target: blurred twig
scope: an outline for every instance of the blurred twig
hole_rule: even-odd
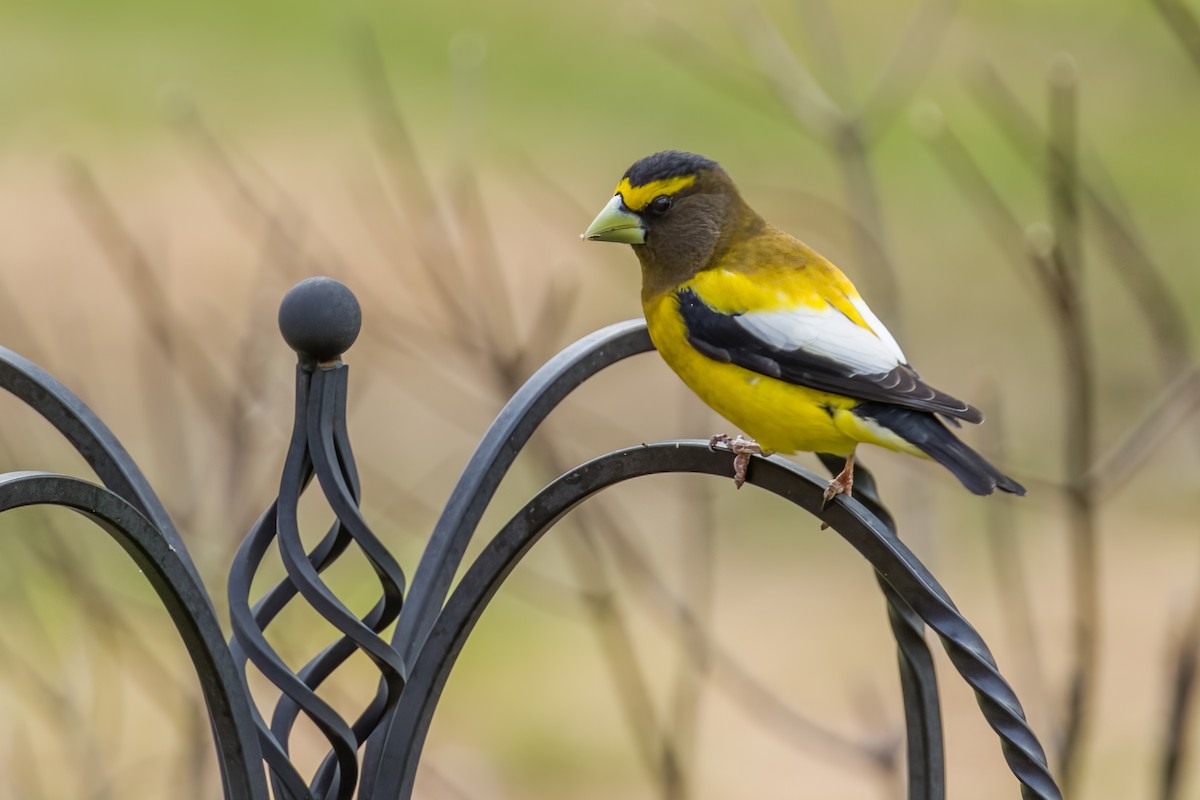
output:
[[[69,197],[74,208],[99,247],[145,329],[151,350],[160,354],[161,362],[177,372],[203,407],[209,407],[218,401],[219,388],[230,389],[220,364],[209,356],[195,337],[181,333],[175,322],[177,313],[163,283],[163,277],[122,219],[91,171],[81,160],[64,159],[63,167]],[[187,452],[186,427],[182,424],[181,389],[175,382],[158,380],[151,383],[172,395],[155,410],[165,416],[165,424],[152,441],[161,448],[161,463],[175,463],[182,471],[182,485],[195,486],[196,480],[190,460],[178,455]],[[143,402],[153,402],[146,385],[140,393]]]
[[[1152,0],[1153,4],[1198,70],[1200,70],[1200,20],[1194,12],[1180,0]]]
[[[422,778],[426,778],[434,785],[437,796],[449,798],[451,800],[472,800],[472,796],[466,792],[458,782],[447,775],[445,770],[440,769],[435,765],[423,765],[421,771]]]
[[[1082,277],[1083,250],[1080,211],[1082,184],[1080,177],[1077,122],[1077,75],[1072,60],[1059,56],[1050,67],[1050,128],[1045,141],[1045,164],[1052,227],[1034,226],[1021,235],[1019,222],[958,140],[948,133],[937,112],[929,112],[917,125],[936,145],[934,153],[979,209],[989,229],[1009,256],[1015,256],[1014,242],[1024,240],[1034,286],[1048,308],[1062,351],[1064,391],[1063,421],[1065,465],[1064,490],[1067,498],[1072,592],[1075,606],[1072,653],[1058,755],[1064,794],[1069,795],[1077,776],[1081,748],[1091,720],[1098,666],[1099,575],[1094,475],[1095,453],[1095,396],[1091,346],[1083,300]]]
[[[1077,72],[1073,61],[1060,55],[1050,66],[1051,87],[1048,180],[1054,241],[1046,264],[1041,253],[1033,253],[1051,283],[1063,350],[1065,389],[1063,419],[1068,521],[1071,540],[1071,582],[1075,605],[1072,661],[1059,757],[1059,782],[1064,794],[1069,797],[1078,780],[1080,758],[1093,715],[1098,668],[1100,604],[1098,551],[1095,496],[1090,477],[1094,460],[1095,400],[1092,353],[1083,300],[1077,121]]]
[[[1118,197],[1110,200],[1090,182],[1076,175],[1072,178],[1089,209],[1098,217],[1095,227],[1104,241],[1118,277],[1123,280],[1152,333],[1161,370],[1170,386],[1117,445],[1097,460],[1090,452],[1092,443],[1087,443],[1087,461],[1078,446],[1068,465],[1068,475],[1079,475],[1078,470],[1085,467],[1089,472],[1067,487],[1074,535],[1078,546],[1088,528],[1094,528],[1094,500],[1109,493],[1105,490],[1122,484],[1146,459],[1168,431],[1190,414],[1196,398],[1190,339],[1181,306],[1162,278],[1162,271],[1157,267]],[[975,86],[984,107],[1019,150],[1029,156],[1029,142],[1041,136],[1036,124],[994,70],[987,69]],[[1068,706],[1079,711],[1069,716],[1063,744],[1064,788],[1070,784],[1071,758],[1084,721],[1081,694],[1088,692],[1087,680],[1076,670]],[[1051,166],[1075,159],[1074,143],[1054,140],[1046,157]],[[1091,634],[1079,629],[1076,644],[1079,659],[1096,647]],[[1085,421],[1073,413],[1068,419],[1077,429],[1069,434],[1078,445],[1082,439],[1078,429]],[[1077,348],[1072,348],[1068,363],[1077,367],[1069,374],[1078,375]],[[1079,580],[1087,562],[1073,558]],[[1093,158],[1091,168],[1103,174],[1103,167]],[[1109,195],[1116,191],[1111,181],[1106,181]],[[1098,598],[1098,586],[1086,592]],[[1075,553],[1087,559],[1088,548]],[[1085,582],[1095,584],[1095,576]]]
[[[348,269],[333,247],[320,239],[320,253],[309,241],[320,234],[300,208],[260,169],[256,175],[249,174],[254,162],[244,158],[235,158],[230,147],[215,134],[196,105],[185,95],[173,95],[170,108],[177,129],[205,162],[225,197],[221,207],[233,224],[242,229],[254,241],[262,243],[264,254],[273,271],[259,273],[259,277],[285,282],[305,277],[314,272],[332,275],[344,274]]]
[[[14,799],[18,797],[17,792],[22,792],[24,797],[44,798],[50,796],[40,773],[39,767],[42,762],[33,744],[34,740],[32,732],[26,724],[13,725],[12,746],[7,759],[8,767],[5,772],[11,793],[4,795]]]
[[[1183,780],[1194,735],[1192,722],[1195,716],[1196,704],[1195,698],[1198,673],[1200,669],[1200,593],[1198,593],[1187,619],[1172,644],[1172,652],[1168,662],[1171,669],[1171,675],[1167,685],[1158,797],[1162,800],[1177,800],[1182,797]]]
[[[1023,244],[1025,238],[1024,227],[1016,215],[1008,206],[964,144],[946,123],[940,109],[932,105],[925,105],[914,116],[914,124],[917,130],[929,143],[931,152],[965,196],[972,202],[995,246],[1008,257],[1023,278],[1029,278],[1027,249]]]
[[[749,71],[717,53],[706,54],[710,50],[696,37],[672,23],[659,20],[656,27],[677,59],[743,102],[746,84],[766,85],[802,129],[835,157],[841,170],[849,207],[860,224],[853,229],[858,265],[869,272],[875,289],[875,303],[894,332],[902,328],[897,281],[888,246],[878,190],[870,163],[869,150],[904,107],[925,76],[957,4],[954,0],[929,0],[919,10],[868,100],[857,111],[850,109],[848,63],[829,8],[823,0],[809,0],[801,6],[808,19],[824,80],[833,89],[828,93],[756,4],[747,0],[730,0],[726,10],[757,70]]]
[[[703,618],[697,617],[694,609],[678,599],[668,590],[644,553],[624,531],[632,526],[617,521],[612,510],[600,511],[606,541],[632,585],[645,599],[645,607],[656,612],[653,619],[682,633],[692,663],[707,665],[715,685],[727,694],[745,712],[766,729],[798,748],[825,755],[858,767],[868,767],[883,775],[892,775],[899,766],[899,739],[887,735],[870,741],[857,740],[842,735],[817,723],[790,707],[753,676],[735,656],[715,642],[707,632]]]
[[[991,562],[995,570],[997,583],[1005,610],[1004,619],[1009,631],[1017,664],[1016,671],[1033,696],[1025,704],[1027,708],[1049,709],[1046,674],[1035,627],[1031,588],[1025,568],[1025,556],[1014,520],[1014,510],[1012,502],[998,501],[986,505],[988,540],[992,555]],[[987,454],[997,463],[1004,463],[1006,433],[1001,395],[995,384],[990,384],[986,393],[986,406],[989,410],[988,425],[984,427]]]
[[[1119,276],[1129,281],[1131,290],[1156,341],[1154,352],[1159,357],[1168,385],[1118,441],[1097,457],[1089,473],[1097,498],[1111,497],[1113,488],[1124,484],[1193,411],[1200,394],[1199,368],[1190,361],[1189,336],[1181,305],[1165,285],[1161,272],[1126,219],[1081,176],[1080,185],[1098,223],[1090,227],[1112,244],[1108,252]],[[930,142],[930,150],[976,209],[997,248],[1019,267],[1029,264],[1022,225],[958,137],[949,129],[937,107],[926,106],[914,117],[915,128]],[[1026,134],[1045,138],[1036,125],[1014,125],[1018,118],[1030,121],[1007,87],[995,76],[987,80],[985,107],[995,110],[997,123],[1016,136],[1024,153],[1027,149]],[[1022,268],[1019,273],[1033,290],[1043,293],[1044,282],[1028,280],[1037,274]]]
[[[789,46],[756,6],[749,3],[741,3],[729,10],[739,29],[745,47],[758,61],[761,74],[783,105],[803,128],[834,155],[841,170],[849,205],[865,233],[855,239],[858,262],[862,268],[870,271],[875,287],[876,304],[893,330],[901,330],[898,283],[888,251],[878,190],[869,161],[869,146],[861,118],[837,106],[802,64]],[[841,47],[836,42],[829,47]]]
[[[246,318],[240,322],[240,334],[232,352],[223,358],[234,378],[237,390],[222,392],[216,403],[202,406],[228,441],[245,444],[226,453],[226,466],[220,473],[225,504],[231,509],[232,531],[237,535],[251,524],[262,503],[264,483],[255,480],[251,455],[257,448],[250,445],[282,435],[283,429],[264,425],[270,418],[258,412],[272,391],[272,371],[266,366],[274,361],[277,340],[273,316],[261,314],[262,308],[270,308],[290,282],[314,274],[337,275],[346,271],[334,248],[325,244],[322,255],[315,255],[305,241],[305,217],[278,186],[268,192],[259,187],[265,180],[251,175],[207,123],[199,108],[183,95],[175,95],[171,107],[176,128],[195,153],[217,195],[219,207],[234,226],[242,230],[261,250],[261,257],[251,265]]]
[[[869,97],[863,106],[862,114],[868,142],[874,145],[900,115],[917,91],[932,65],[959,5],[959,0],[926,0],[918,10]]]
[[[1149,405],[1138,420],[1123,433],[1122,438],[1097,457],[1091,470],[1090,479],[1098,496],[1107,496],[1116,488],[1126,484],[1160,446],[1174,437],[1182,425],[1190,418],[1195,420],[1197,411],[1200,407],[1200,365],[1194,365],[1186,370]]]
[[[1166,800],[1181,798],[1184,766],[1194,737],[1195,695],[1196,675],[1200,658],[1200,595],[1197,595],[1187,623],[1176,644],[1164,724],[1162,763],[1159,774],[1159,799]],[[1196,367],[1190,364],[1186,373],[1176,380],[1115,451],[1116,456],[1109,460],[1117,464],[1139,463],[1153,447],[1144,444],[1138,434],[1146,432],[1145,440],[1162,439],[1162,433],[1173,428],[1158,420],[1170,420],[1173,415],[1166,414],[1164,408],[1184,408],[1183,414],[1192,414],[1200,391],[1196,387]],[[1180,0],[1151,0],[1197,70],[1200,71],[1200,20],[1194,11]],[[1200,423],[1195,423],[1193,431],[1200,431]],[[1181,336],[1185,346],[1188,342],[1187,336]],[[1153,433],[1144,431],[1153,425]],[[1174,309],[1174,303],[1165,308]]]
[[[711,630],[715,585],[715,552],[714,497],[702,480],[691,479],[680,486],[682,515],[680,529],[684,533],[679,561],[682,568],[682,604],[689,609],[702,630]],[[697,736],[704,685],[710,677],[712,666],[707,650],[697,653],[689,646],[690,640],[686,625],[679,623],[677,629],[679,658],[666,723],[669,735],[678,743],[678,755],[684,766],[683,774],[689,782],[696,771]],[[685,403],[681,412],[690,430],[704,430],[711,413],[689,396],[684,396]]]
[[[92,766],[100,776],[105,773],[105,759],[96,753],[96,742],[89,735],[90,728],[82,718],[82,714],[70,694],[59,686],[43,665],[37,664],[37,658],[28,654],[28,643],[10,644],[4,635],[0,633],[0,659],[6,684],[19,688],[23,706],[31,708],[35,712],[31,717],[53,724],[59,730],[64,731],[64,745],[72,757],[84,768]],[[35,772],[32,765],[41,765],[42,759],[35,759],[30,766],[30,772]]]
[[[64,159],[63,167],[68,195],[86,228],[104,253],[141,319],[154,347],[160,351],[168,364],[176,360],[187,368],[179,372],[202,403],[214,402],[232,387],[220,362],[211,356],[190,336],[181,334],[175,322],[177,313],[163,284],[161,274],[122,220],[90,170],[81,160]]]
[[[382,55],[371,30],[365,27],[359,33],[355,49],[373,143],[387,186],[396,205],[393,221],[406,227],[421,270],[405,277],[421,279],[434,293],[437,302],[426,304],[423,311],[441,313],[439,329],[450,331],[455,335],[466,334],[476,347],[483,346],[478,321],[463,304],[458,288],[470,284],[454,245],[457,239],[440,206],[438,197],[430,180],[423,169],[395,98]]]
[[[1107,172],[1098,158],[1075,154],[1087,168],[1075,176],[1083,206],[1096,217],[1096,224],[1089,229],[1103,241],[1115,275],[1124,285],[1134,300],[1155,340],[1154,354],[1158,357],[1166,381],[1173,380],[1190,362],[1190,337],[1184,311],[1164,278],[1164,270],[1155,262],[1111,180],[1105,180],[1105,190],[1099,189],[1086,173],[1107,177]],[[1049,151],[1043,144],[1048,138],[1030,112],[1022,106],[1016,95],[994,68],[985,65],[969,84],[981,107],[1020,155],[1035,165],[1044,165],[1051,156],[1053,145]]]
[[[65,544],[79,532],[64,530],[60,523],[60,516],[40,510],[35,514],[51,535],[32,539],[29,550],[39,568],[39,590],[44,590],[47,583],[60,584],[62,593],[73,597],[87,612],[87,641],[95,640],[104,659],[93,658],[93,670],[108,670],[93,680],[101,686],[117,682],[114,677],[136,667],[138,678],[136,685],[154,700],[155,704],[176,727],[180,740],[179,768],[193,797],[208,796],[211,731],[198,686],[194,681],[178,678],[174,662],[153,645],[160,637],[149,634],[160,620],[157,609],[151,609],[153,617],[143,617],[137,610],[113,601],[110,589],[97,584],[93,562],[82,560],[78,550]],[[102,690],[95,693],[96,701],[106,706],[94,709],[87,725],[71,724],[81,735],[98,727],[114,729],[119,727],[124,705],[114,691]],[[96,781],[94,797],[109,797],[117,776],[113,775]],[[111,749],[99,754],[99,743],[87,745],[98,752],[96,756],[108,762],[112,760]]]

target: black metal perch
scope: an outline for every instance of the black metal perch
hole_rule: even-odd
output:
[[[56,505],[77,509],[121,544],[148,576],[189,650],[207,702],[227,799],[264,800],[272,796],[292,800],[406,799],[410,797],[426,733],[449,673],[476,621],[517,563],[564,514],[605,488],[637,477],[670,472],[728,476],[730,457],[691,440],[644,445],[603,455],[571,470],[544,487],[488,542],[450,593],[468,544],[504,475],[540,423],[570,392],[603,368],[653,348],[642,321],[619,323],[584,338],[548,361],[510,400],[484,436],[441,513],[408,590],[403,570],[359,514],[360,487],[346,427],[347,366],[339,359],[357,337],[361,320],[357,301],[346,287],[326,277],[298,283],[283,300],[279,320],[284,337],[298,353],[295,424],[276,499],[253,526],[233,560],[227,585],[233,636],[226,647],[210,600],[180,536],[150,486],[111,432],[78,398],[37,366],[0,347],[0,384],[48,419],[88,461],[104,486],[71,477],[25,472],[0,474],[0,512],[22,505]],[[857,475],[855,500],[840,498],[822,511],[823,480],[786,460],[755,458],[747,482],[785,498],[837,530],[876,570],[897,642],[907,730],[909,799],[938,800],[946,795],[938,690],[923,626],[936,632],[958,672],[973,690],[1025,798],[1060,799],[1041,747],[984,643],[929,572],[901,542],[867,472]],[[305,602],[341,634],[299,670],[290,667],[269,645],[263,631],[290,602]],[[361,650],[380,672],[377,694],[352,722],[343,719],[315,690],[350,657]],[[379,599],[365,615],[358,617],[325,585],[320,574],[353,544],[365,555],[379,582]],[[289,737],[301,713],[311,720],[328,742],[327,755],[311,779],[306,781],[289,759]],[[310,551],[303,547],[296,518],[299,499],[314,477],[337,520]],[[249,663],[282,691],[268,722],[251,698],[244,678]],[[285,565],[287,576],[252,602],[250,591],[256,572],[273,544]],[[396,622],[391,642],[380,634]]]

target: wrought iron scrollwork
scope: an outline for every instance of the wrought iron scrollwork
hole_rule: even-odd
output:
[[[468,544],[504,475],[539,424],[571,391],[604,368],[652,348],[642,321],[622,322],[583,338],[546,363],[510,400],[480,442],[442,512],[407,590],[404,572],[359,512],[360,487],[346,427],[348,368],[340,359],[356,338],[361,321],[357,302],[347,288],[329,278],[315,278],[294,286],[280,308],[281,331],[297,353],[295,423],[276,498],[253,526],[234,558],[227,583],[233,636],[226,647],[208,596],[166,511],[116,439],[78,399],[41,370],[8,351],[0,350],[0,384],[45,415],[88,460],[106,486],[38,472],[0,475],[0,511],[28,504],[60,504],[84,513],[120,542],[146,572],[186,642],[206,695],[228,798],[267,800],[264,764],[275,798],[332,800],[409,798],[427,730],[443,687],[477,619],[517,563],[564,514],[611,484],[667,472],[728,476],[729,457],[698,442],[669,442],[619,450],[584,463],[548,484],[487,542],[450,593]],[[973,690],[1025,798],[1060,799],[1041,747],[986,646],[931,574],[901,542],[866,470],[857,473],[855,497],[820,507],[824,481],[787,460],[754,458],[747,482],[787,499],[828,524],[863,556],[878,574],[898,648],[908,739],[908,797],[934,800],[946,796],[938,691],[924,626],[938,634],[955,668]],[[326,648],[295,670],[271,648],[263,632],[291,602],[302,602],[335,627],[339,634]],[[344,662],[360,650],[379,670],[378,690],[352,721],[344,719],[316,691]],[[365,556],[379,583],[378,600],[360,618],[325,585],[320,574],[353,546]],[[290,759],[289,738],[301,713],[312,721],[329,743],[327,754],[310,780],[304,779]],[[306,550],[299,535],[298,500],[314,480],[337,519],[313,548]],[[267,721],[248,695],[245,671],[250,664],[282,691]],[[287,575],[252,602],[252,580],[272,547],[276,547]],[[381,634],[395,622],[391,642]]]
[[[636,447],[599,457],[556,479],[520,510],[474,560],[449,599],[413,667],[411,679],[392,723],[400,738],[391,744],[402,757],[389,773],[380,797],[409,797],[425,733],[445,681],[476,621],[517,563],[562,516],[604,488],[639,477],[670,472],[689,472],[729,478],[728,457],[711,451],[705,442],[674,441]],[[981,710],[1001,739],[1007,761],[1020,781],[1025,798],[1060,798],[1046,764],[1045,755],[1025,719],[1018,700],[1000,676],[986,644],[957,611],[944,590],[902,542],[860,503],[852,501],[820,508],[826,481],[789,461],[776,457],[758,461],[746,481],[789,500],[837,530],[895,589],[899,598],[928,622],[942,640],[953,664],[976,692]],[[941,774],[926,776],[925,786],[943,786]]]
[[[56,506],[69,508],[88,518],[120,545],[141,568],[171,616],[195,666],[209,712],[225,796],[233,800],[269,800],[251,702],[226,644],[210,598],[188,551],[157,496],[113,433],[77,396],[42,369],[9,350],[0,347],[0,386],[26,403],[53,425],[87,461],[104,485],[98,485],[78,478],[41,472],[12,472],[0,475],[0,512],[23,506]]]
[[[358,510],[360,485],[345,425],[348,369],[339,357],[356,339],[361,316],[355,298],[343,285],[325,277],[302,281],[287,294],[280,308],[280,326],[285,338],[298,352],[295,423],[282,473],[278,498],[251,530],[235,557],[228,585],[234,655],[243,668],[247,660],[282,691],[269,724],[259,718],[262,745],[277,797],[352,799],[359,781],[358,749],[397,703],[405,681],[405,668],[398,652],[379,634],[399,616],[406,580],[398,563],[368,527]],[[263,631],[296,595],[343,634],[295,673],[269,645]],[[315,690],[356,651],[362,651],[381,672],[381,694],[351,723],[346,722]],[[352,544],[359,548],[380,581],[380,598],[362,618],[354,615],[324,583],[319,574],[343,555]],[[300,712],[312,721],[329,743],[330,751],[310,785],[301,777],[289,758],[289,737]],[[314,476],[337,519],[311,552],[301,542],[297,512],[300,496]],[[275,543],[288,574],[251,607],[249,596],[253,579],[271,544]]]

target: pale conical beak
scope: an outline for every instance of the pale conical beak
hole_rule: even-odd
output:
[[[625,207],[622,196],[618,192],[609,202],[591,224],[581,238],[588,240],[635,244],[644,244],[646,239],[646,231],[640,218]]]

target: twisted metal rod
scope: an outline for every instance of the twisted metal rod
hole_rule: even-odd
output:
[[[945,765],[940,706],[935,667],[925,635],[925,624],[889,583],[878,572],[876,578],[887,603],[889,623],[897,643],[897,653],[906,730],[908,797],[912,800],[945,800]],[[893,536],[897,536],[897,525],[881,500],[873,474],[860,464],[857,469],[854,496],[882,525]],[[838,474],[844,463],[844,458],[827,454],[818,454],[819,460],[832,475]]]
[[[727,477],[729,466],[726,455],[712,453],[703,442],[669,442],[621,450],[592,460],[549,484],[510,520],[470,566],[444,608],[412,667],[409,683],[396,709],[387,754],[376,777],[375,796],[409,798],[431,716],[459,652],[483,611],[517,563],[564,514],[600,490],[635,477],[668,472],[690,472]],[[982,713],[1001,739],[1002,751],[1027,800],[1062,800],[1046,765],[1045,754],[1024,717],[1019,702],[998,671],[989,650],[930,573],[906,547],[857,500],[841,498],[822,510],[823,480],[785,459],[752,459],[747,482],[784,497],[830,525],[864,556],[912,610],[939,634],[955,668],[975,691]]]
[[[276,499],[247,535],[230,569],[229,594],[233,632],[231,647],[242,670],[251,661],[281,692],[268,727],[256,709],[256,719],[274,789],[280,797],[350,800],[359,788],[358,750],[398,701],[407,673],[399,653],[380,635],[400,614],[406,579],[397,561],[370,530],[359,511],[360,483],[346,428],[348,369],[340,358],[358,336],[362,314],[352,291],[334,279],[318,277],[302,281],[286,293],[278,313],[281,334],[298,355],[294,425]],[[297,594],[341,635],[295,672],[269,646],[263,631]],[[348,724],[315,690],[354,653],[362,651],[380,672],[380,688],[373,700]],[[357,545],[379,579],[380,597],[365,615],[358,617],[325,584],[320,574],[353,544]],[[301,712],[317,726],[330,748],[307,786],[289,758],[290,735]],[[312,550],[306,550],[299,532],[298,501],[314,477],[337,520]],[[287,574],[251,607],[249,599],[253,579],[272,543],[276,544]]]
[[[310,406],[308,416],[308,435],[317,477],[335,515],[361,550],[380,582],[381,597],[362,619],[359,627],[331,645],[302,668],[299,674],[310,686],[316,687],[359,648],[374,662],[381,673],[381,691],[350,725],[356,742],[362,744],[397,702],[406,677],[406,670],[398,654],[379,634],[396,619],[402,606],[405,575],[392,555],[370,530],[357,508],[361,490],[345,424],[348,368],[339,363],[336,368],[321,368],[314,375],[313,397],[319,397],[318,403]],[[314,791],[319,797],[336,795],[335,782],[341,779],[331,752],[321,765],[313,782]],[[289,708],[287,698],[280,698],[274,721],[290,730],[296,714]]]
[[[175,548],[189,573],[199,583],[199,574],[165,508],[133,460],[118,439],[90,408],[69,389],[42,368],[11,350],[0,346],[0,386],[22,401],[49,422],[87,462],[105,486],[128,502],[149,520]]]
[[[378,635],[396,619],[401,607],[405,577],[399,565],[369,529],[357,510],[360,486],[345,427],[345,401],[348,368],[339,361],[325,366],[303,359],[297,370],[296,420],[280,483],[279,499],[246,537],[231,570],[229,589],[235,653],[243,667],[247,658],[282,692],[268,728],[259,717],[260,732],[276,791],[286,796],[351,799],[359,782],[358,748],[386,716],[400,695],[406,671],[398,653]],[[268,645],[262,631],[297,593],[343,635],[294,673]],[[315,692],[316,688],[346,659],[361,649],[380,669],[383,691],[350,725]],[[359,546],[380,581],[381,597],[361,619],[351,611],[323,583],[319,574],[343,553],[352,541]],[[310,718],[329,742],[330,752],[307,787],[289,760],[288,738],[301,712]],[[315,475],[338,520],[312,551],[306,551],[300,539],[297,511],[300,496]],[[277,543],[288,575],[250,609],[249,592],[253,577],[272,542]]]
[[[335,725],[336,713],[319,699],[306,697],[307,686],[272,649],[262,632],[297,591],[290,582],[282,582],[271,589],[251,608],[248,600],[253,578],[272,542],[277,525],[277,507],[273,503],[250,530],[234,557],[227,585],[230,620],[233,631],[230,648],[245,685],[244,671],[248,660],[270,682],[302,705],[310,719],[317,715]],[[270,772],[271,782],[275,795],[286,800],[311,800],[312,796],[306,782],[291,762],[286,748],[274,736],[254,704],[252,708],[264,759]],[[336,525],[314,550],[312,557],[315,563],[329,563],[319,557],[336,548]]]
[[[319,697],[278,655],[267,641],[263,631],[299,589],[291,580],[285,579],[271,589],[251,608],[249,600],[253,579],[276,536],[279,525],[278,500],[257,521],[239,547],[231,565],[227,589],[232,631],[230,647],[243,674],[247,660],[286,697],[300,706],[330,743],[343,764],[348,757],[356,759],[354,734],[333,708]],[[268,727],[255,707],[255,718],[263,751],[275,793],[289,800],[307,800],[312,797],[310,788],[291,762],[286,735],[281,738]],[[314,471],[304,445],[304,412],[307,407],[311,372],[298,367],[296,383],[296,424],[285,462],[285,474],[293,463],[291,478],[298,483],[300,492],[310,481]],[[325,567],[349,545],[349,537],[344,535],[336,523],[308,557],[320,568]]]

